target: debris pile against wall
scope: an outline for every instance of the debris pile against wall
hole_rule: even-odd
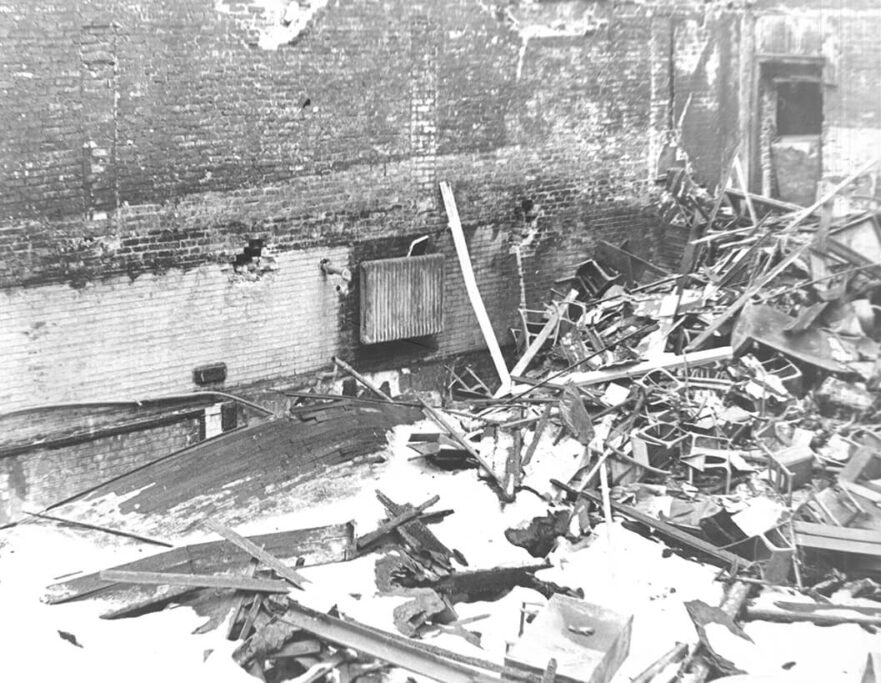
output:
[[[820,671],[827,681],[856,675],[875,654],[847,628],[881,626],[881,487],[881,434],[877,429],[881,398],[881,304],[881,225],[873,212],[833,219],[833,197],[872,168],[866,163],[810,207],[797,206],[731,187],[713,196],[678,168],[667,173],[657,211],[664,223],[689,235],[674,269],[640,257],[625,243],[601,242],[592,257],[556,282],[544,309],[522,309],[516,364],[495,365],[499,378],[451,370],[441,397],[392,393],[339,358],[335,366],[365,390],[354,398],[297,391],[290,415],[245,434],[229,434],[198,448],[199,458],[217,457],[210,490],[184,502],[188,453],[110,483],[61,510],[98,528],[150,537],[196,527],[223,537],[54,584],[48,599],[54,603],[98,597],[115,603],[104,618],[121,619],[183,603],[212,618],[205,627],[237,642],[231,660],[263,680],[317,680],[399,668],[442,681],[706,680],[708,676],[743,673],[805,680]],[[417,410],[427,419],[398,433],[384,465],[366,471],[341,452],[341,469],[326,471],[321,496],[338,481],[364,476],[353,513],[367,531],[337,524],[249,538],[213,518],[287,506],[294,488],[288,420],[307,415],[315,440],[348,430],[351,420],[412,419]],[[793,650],[773,624],[823,625],[826,642],[849,638],[850,648],[826,650],[821,666],[808,649]],[[462,229],[448,187],[443,190],[453,232]],[[365,512],[372,488],[377,487],[377,524]],[[616,518],[659,545],[618,527]],[[468,291],[480,319],[479,292]],[[279,495],[260,493],[268,480]],[[223,462],[238,474],[227,482]],[[731,175],[743,177],[737,159]],[[463,261],[462,278],[474,277]]]

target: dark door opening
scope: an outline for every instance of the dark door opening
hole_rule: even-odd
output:
[[[761,62],[758,105],[761,194],[802,205],[814,203],[822,170],[822,139],[823,117],[822,61],[789,60],[781,58]]]

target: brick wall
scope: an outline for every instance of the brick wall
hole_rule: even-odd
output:
[[[367,366],[440,359],[484,346],[464,291],[436,182],[447,179],[453,185],[480,287],[498,335],[508,344],[519,300],[518,271],[511,247],[532,231],[537,234],[524,252],[522,276],[531,305],[578,262],[590,256],[596,239],[630,240],[634,248],[650,256],[654,221],[646,209],[652,194],[657,152],[671,120],[666,114],[696,92],[687,137],[697,149],[728,124],[712,100],[727,92],[723,66],[710,72],[700,60],[724,60],[726,46],[698,54],[697,68],[677,62],[726,29],[709,9],[705,24],[692,8],[680,16],[672,6],[597,2],[525,3],[512,7],[460,0],[420,3],[390,0],[231,3],[193,0],[122,4],[108,0],[12,0],[0,16],[0,112],[9,129],[0,143],[0,317],[0,408],[9,409],[57,401],[136,397],[191,390],[193,366],[211,362],[227,362],[229,388],[302,376],[327,366],[331,355],[339,352]],[[357,344],[357,286],[342,296],[317,267],[323,258],[354,270],[362,259],[401,255],[412,238],[426,234],[447,258],[445,332],[429,340],[370,348]],[[255,239],[266,245],[256,270],[231,266]],[[698,159],[708,182],[719,167],[718,150]]]
[[[109,480],[199,441],[199,420],[186,420],[145,430],[101,438],[59,448],[30,450],[26,453],[0,458],[0,524],[20,519],[25,512],[40,512],[47,506],[58,503],[75,494],[86,491],[101,482]]]

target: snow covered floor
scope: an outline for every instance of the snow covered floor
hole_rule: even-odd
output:
[[[0,642],[6,655],[0,677],[5,681],[204,681],[214,683],[254,680],[229,657],[236,644],[225,640],[226,623],[203,636],[191,633],[206,621],[188,607],[176,607],[136,618],[108,621],[97,618],[115,605],[99,599],[49,606],[40,601],[47,585],[72,572],[98,570],[152,554],[159,548],[107,535],[40,522],[24,524],[0,533],[0,605],[3,609]],[[374,493],[377,488],[399,502],[419,503],[438,493],[438,509],[452,508],[456,512],[431,527],[443,543],[462,552],[474,569],[535,560],[524,550],[506,542],[504,530],[547,512],[548,505],[527,491],[505,508],[474,470],[448,474],[431,469],[405,445],[411,431],[434,431],[430,424],[397,428],[381,465],[342,466],[298,490],[296,500],[284,500],[284,512],[237,526],[239,533],[255,534],[357,520],[359,535],[371,531],[385,514]],[[664,554],[664,546],[614,525],[597,527],[592,537],[573,546],[564,541],[551,555],[553,566],[537,576],[584,592],[585,600],[622,612],[635,614],[631,654],[615,678],[615,683],[627,682],[677,642],[693,642],[697,637],[682,603],[697,598],[715,606],[720,601],[723,586],[713,580],[718,569]],[[755,673],[782,673],[771,680],[802,681],[858,681],[867,650],[881,651],[880,639],[855,626],[820,628],[806,624],[783,625],[758,622],[745,626],[757,645],[744,659]],[[299,598],[311,606],[337,605],[348,616],[393,632],[392,610],[406,598],[376,595],[373,554],[351,562],[301,569],[312,584]],[[482,650],[446,632],[429,638],[430,642],[466,654],[502,663],[506,645],[517,638],[522,602],[544,604],[544,598],[534,591],[519,587],[498,601],[456,605],[460,618],[489,615],[468,627],[482,633]],[[536,462],[548,462],[550,445],[541,444]],[[173,540],[188,544],[209,538],[206,533]],[[81,648],[60,637],[59,630],[74,635]],[[794,661],[798,663],[784,676],[780,664]]]

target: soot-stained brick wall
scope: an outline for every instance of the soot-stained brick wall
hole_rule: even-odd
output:
[[[648,211],[659,152],[693,90],[682,142],[695,153],[706,182],[713,182],[723,154],[712,133],[727,126],[725,55],[733,52],[723,9],[670,3],[584,2],[483,3],[472,0],[314,0],[304,1],[157,0],[153,2],[11,0],[0,14],[0,112],[8,127],[0,143],[0,298],[0,377],[0,406],[6,409],[59,401],[134,397],[191,390],[193,366],[225,361],[229,388],[298,377],[328,366],[331,354],[340,353],[367,365],[395,364],[400,345],[382,350],[358,346],[356,286],[338,294],[336,278],[320,273],[322,258],[354,272],[362,259],[399,255],[412,238],[429,234],[433,250],[446,254],[445,331],[408,348],[405,360],[434,360],[483,347],[448,232],[438,181],[452,183],[478,281],[497,334],[507,344],[520,300],[520,272],[511,248],[533,233],[523,253],[522,275],[528,304],[537,305],[553,282],[590,255],[597,239],[625,240],[648,256],[654,222]],[[254,239],[263,241],[260,263],[232,265]]]
[[[224,420],[222,399],[205,394],[201,398],[150,403],[90,403],[49,406],[0,414],[0,524],[18,520],[27,512],[38,512],[100,483],[121,475],[231,427],[240,422],[231,403]],[[243,413],[241,421],[248,421]]]
[[[69,497],[87,490],[101,482],[107,481],[197,442],[199,438],[199,420],[186,420],[158,427],[86,441],[77,445],[29,450],[25,453],[0,458],[0,525],[21,518],[23,512],[38,512]]]

